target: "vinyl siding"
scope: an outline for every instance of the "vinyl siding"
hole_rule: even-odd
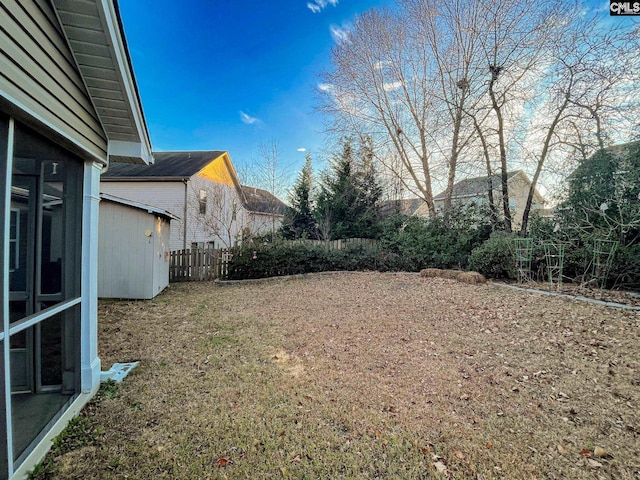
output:
[[[216,248],[233,246],[236,239],[240,238],[243,229],[247,224],[248,219],[245,211],[242,207],[242,202],[238,195],[237,190],[234,186],[223,183],[213,182],[196,175],[191,178],[188,188],[188,213],[187,248],[192,242],[203,243],[214,241]],[[200,188],[208,191],[207,208],[207,214],[200,215],[198,197]],[[236,211],[235,219],[233,218],[234,204]]]
[[[167,240],[170,234],[169,222],[143,210],[103,200],[100,204],[99,229],[98,297],[106,298],[151,299],[168,285],[169,275],[169,261],[164,252],[169,252]],[[144,235],[147,230],[152,231],[151,236]]]
[[[179,181],[173,182],[127,182],[129,181],[117,182],[108,181],[106,182],[101,182],[100,191],[106,193],[119,197],[139,202],[165,210],[180,218],[171,222],[171,231],[170,250],[179,250],[183,248],[183,223],[182,219],[184,215],[184,200],[185,184]]]
[[[216,182],[194,175],[189,181],[186,188],[187,198],[187,209],[186,248],[190,248],[192,243],[204,244],[213,241],[216,247],[232,246],[241,236],[243,228],[248,227],[253,230],[251,223],[252,218],[245,209],[235,187]],[[172,251],[184,249],[185,185],[182,181],[109,181],[101,182],[100,192],[158,207],[181,218],[171,221],[171,238],[170,247]],[[200,215],[198,196],[200,188],[208,191],[208,214]],[[234,203],[238,206],[235,220],[231,219]],[[211,227],[215,220],[218,224],[215,228],[217,232]]]
[[[520,174],[509,179],[508,183],[509,197],[512,213],[512,227],[515,231],[521,227],[523,218],[524,210],[529,192],[530,182]],[[458,198],[453,198],[451,203],[459,205],[474,203],[484,203],[488,202],[488,196],[484,191],[475,196]],[[501,185],[494,185],[493,195],[495,204],[499,212],[502,213],[502,194]],[[534,196],[531,210],[534,211],[545,207],[537,193]],[[444,208],[444,200],[436,200],[435,203],[436,210]],[[420,211],[426,214],[417,216],[426,216],[427,211],[426,207]]]
[[[0,95],[54,129],[94,157],[106,160],[107,142],[105,134],[65,40],[56,22],[54,13],[48,2],[34,1],[3,0],[0,4]]]

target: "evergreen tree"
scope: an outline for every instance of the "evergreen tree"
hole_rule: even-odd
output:
[[[619,241],[623,244],[628,243],[636,243],[640,237],[640,141],[610,147],[600,150],[589,158],[584,160],[568,178],[569,191],[566,200],[560,205],[559,212],[564,224],[582,234],[590,234]]]
[[[356,157],[352,138],[348,137],[341,140],[342,148],[341,154],[333,162],[329,171],[324,173],[315,212],[321,238],[326,239],[352,238],[356,237],[375,238],[380,232],[378,203],[382,191],[373,162],[373,150],[370,139],[365,139],[357,153],[359,158]]]
[[[316,226],[313,214],[313,201],[312,197],[313,183],[313,172],[311,155],[308,153],[305,158],[305,163],[293,187],[289,198],[291,206],[288,208],[283,221],[282,232],[285,238],[315,237],[316,233]]]
[[[358,195],[357,206],[358,236],[365,238],[378,238],[381,232],[380,215],[380,207],[379,203],[382,192],[382,188],[374,162],[374,152],[371,138],[367,136],[362,140],[360,148],[359,160],[360,160],[356,174],[355,182]]]
[[[357,192],[352,173],[353,165],[353,147],[351,138],[346,138],[341,141],[342,145],[341,155],[332,162],[330,171],[324,173],[317,203],[316,216],[321,232],[321,238],[326,239],[354,238],[354,207],[357,197]]]

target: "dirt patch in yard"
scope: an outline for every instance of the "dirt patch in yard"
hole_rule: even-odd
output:
[[[103,302],[100,306],[100,353],[104,364],[140,360],[142,365],[124,381],[114,398],[98,401],[83,412],[103,433],[95,444],[57,458],[57,478],[504,478],[637,479],[640,475],[640,352],[639,313],[504,289],[489,285],[472,286],[448,280],[399,274],[354,273],[306,277],[287,281],[220,286],[213,284],[176,285],[150,302]]]

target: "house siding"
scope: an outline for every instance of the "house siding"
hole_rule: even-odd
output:
[[[185,185],[182,181],[164,182],[132,182],[126,181],[118,182],[109,181],[101,182],[100,188],[101,192],[153,206],[167,211],[181,218],[172,222],[171,227],[170,250],[179,250],[183,248],[184,222],[183,223],[185,199],[184,201],[185,189]],[[187,247],[191,244],[187,243]]]
[[[272,232],[272,230],[277,232],[280,229],[284,216],[265,213],[250,212],[249,216],[250,220],[250,230],[252,235],[264,235]]]
[[[15,107],[11,113],[21,120],[29,122],[37,121],[52,129],[93,157],[106,163],[107,141],[101,124],[90,100],[65,39],[56,21],[56,17],[48,1],[20,2],[16,0],[3,0],[0,4],[0,87],[0,97]]]
[[[530,181],[521,173],[512,177],[508,180],[509,200],[510,200],[512,215],[512,228],[515,230],[521,228],[525,205],[529,193]],[[453,205],[465,205],[473,203],[478,203],[482,204],[488,202],[488,195],[483,192],[482,194],[472,195],[456,198],[452,198]],[[493,195],[495,204],[499,212],[502,212],[502,193],[501,186],[494,184]],[[538,193],[536,192],[533,199],[532,206],[532,211],[544,208],[544,203]],[[427,217],[428,213],[426,206],[423,206],[416,211],[416,216],[422,216]],[[444,201],[440,199],[434,201],[436,211],[441,210],[444,206]]]
[[[216,247],[231,247],[241,238],[243,228],[248,225],[249,219],[247,212],[242,206],[242,201],[239,197],[236,189],[233,184],[213,182],[203,176],[194,175],[189,182],[188,191],[188,209],[187,248],[193,243],[203,243],[214,242]],[[202,216],[199,212],[198,194],[200,189],[206,190],[208,194],[208,212]],[[219,231],[215,233],[209,224],[217,217]],[[236,212],[235,221],[233,217],[234,204]]]

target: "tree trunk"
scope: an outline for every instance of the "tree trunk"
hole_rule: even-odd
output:
[[[451,149],[451,153],[448,172],[447,185],[445,192],[444,205],[444,214],[447,219],[451,209],[453,188],[455,181],[455,177],[459,153],[458,148],[460,132],[462,120],[462,115],[463,111],[461,106],[458,106],[456,112]],[[464,105],[464,91],[461,100],[461,105]]]
[[[507,158],[504,134],[504,121],[502,115],[501,108],[497,101],[494,89],[494,84],[499,74],[495,71],[499,68],[494,66],[492,70],[492,79],[489,85],[489,92],[494,112],[495,111],[498,123],[498,131],[501,171],[502,203],[503,207],[505,231],[512,232],[512,223],[509,202],[507,164]]]
[[[493,174],[488,146],[484,135],[474,115],[473,120],[474,126],[482,145],[483,156],[484,156],[487,175],[487,193],[490,211],[491,228],[494,230],[498,222],[498,217],[495,202],[493,191],[494,188],[493,183]]]
[[[562,104],[560,105],[556,114],[547,132],[542,151],[530,186],[526,204],[523,212],[523,216],[521,228],[521,234],[526,234],[528,226],[528,222],[534,194],[537,183],[548,154],[552,139],[555,133],[555,130],[561,119],[563,114],[569,103],[569,95],[567,93]]]

